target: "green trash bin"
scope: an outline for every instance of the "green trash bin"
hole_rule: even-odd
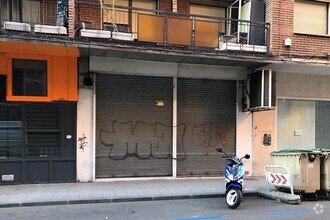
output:
[[[293,188],[295,192],[300,194],[303,193],[315,193],[317,199],[317,193],[320,189],[320,157],[318,153],[310,150],[305,150],[287,149],[289,150],[276,151],[271,153],[272,161],[274,165],[286,166],[289,170],[291,175]]]

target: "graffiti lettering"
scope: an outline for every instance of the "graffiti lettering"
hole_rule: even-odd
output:
[[[85,150],[83,149],[87,146],[88,142],[86,140],[87,138],[83,132],[83,136],[78,138],[79,146],[79,148],[83,151]]]
[[[102,145],[106,147],[99,150],[100,154],[104,156],[106,155],[113,160],[124,160],[130,157],[134,157],[140,160],[157,159],[171,159],[182,160],[186,159],[186,151],[184,145],[184,139],[186,139],[191,145],[214,149],[218,146],[227,147],[228,143],[227,133],[221,128],[219,123],[208,122],[204,122],[196,124],[191,127],[190,141],[185,137],[186,131],[186,124],[182,123],[177,126],[177,135],[178,139],[177,146],[177,158],[172,158],[172,126],[163,124],[159,122],[153,123],[148,123],[141,121],[134,123],[131,121],[121,122],[113,119],[109,130],[101,129],[99,132],[99,140]]]
[[[206,148],[210,148],[208,147],[214,148],[219,145],[223,147],[227,147],[227,137],[226,133],[222,130],[220,128],[219,123],[205,122],[203,123],[197,124],[193,126],[191,131],[192,135],[192,141],[195,146],[200,146]]]
[[[146,123],[138,120],[134,125],[132,121],[120,122],[113,119],[110,132],[102,128],[99,133],[99,139],[102,145],[109,147],[108,153],[108,157],[113,160],[124,160],[130,157],[135,157],[141,160],[154,159],[172,159],[172,127],[158,122],[154,123]],[[184,159],[186,155],[183,145],[183,139],[186,128],[184,124],[178,125],[182,131],[179,143],[182,157],[176,159]]]

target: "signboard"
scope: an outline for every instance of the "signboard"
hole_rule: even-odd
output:
[[[272,184],[276,186],[281,186],[290,187],[290,179],[288,174],[276,173],[267,173],[268,180],[269,184]]]

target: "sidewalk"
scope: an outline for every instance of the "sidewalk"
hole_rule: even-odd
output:
[[[141,201],[180,199],[197,198],[223,197],[225,193],[224,178],[162,178],[158,179],[147,179],[119,180],[106,182],[84,183],[68,183],[12,185],[0,186],[0,207],[30,206],[39,205],[77,204],[82,203],[93,203]],[[257,192],[266,189],[265,177],[245,177],[245,195],[257,195]]]

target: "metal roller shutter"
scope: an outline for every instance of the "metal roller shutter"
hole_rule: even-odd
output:
[[[96,77],[96,178],[141,176],[164,176],[171,175],[172,165],[172,89],[173,87],[172,78],[154,77],[132,76],[97,74]],[[164,106],[155,106],[156,100],[164,102]]]
[[[209,175],[223,173],[222,167],[227,163],[220,158],[220,154],[216,152],[216,146],[222,146],[227,153],[235,153],[236,145],[236,81],[196,79],[186,79],[178,78],[178,145],[177,149],[178,155],[178,175]]]

